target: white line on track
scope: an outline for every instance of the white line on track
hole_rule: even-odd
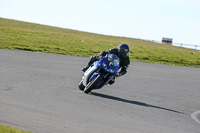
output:
[[[198,123],[200,124],[200,120],[198,119],[198,115],[200,115],[200,110],[198,111],[197,111],[191,114],[192,119],[193,119]]]

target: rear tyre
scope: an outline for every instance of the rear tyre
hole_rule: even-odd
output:
[[[96,76],[98,77],[96,77],[88,83],[84,90],[84,92],[88,94],[88,93],[92,91],[92,88],[93,90],[102,79],[103,78],[99,75]]]
[[[83,85],[83,81],[81,80],[79,84],[79,88],[82,92],[84,90],[85,86]]]

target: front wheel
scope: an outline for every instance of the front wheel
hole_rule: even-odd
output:
[[[83,91],[85,87],[83,84],[83,83],[82,79],[79,84],[79,89]]]
[[[88,83],[84,90],[85,93],[88,93],[92,91],[92,88],[93,90],[102,79],[103,78],[99,75],[98,74],[95,78]]]

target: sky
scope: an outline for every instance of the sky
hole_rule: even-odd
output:
[[[58,27],[101,34],[108,35],[150,40],[161,41],[163,37],[172,38],[174,43],[179,43],[195,45],[200,45],[200,0],[0,0],[0,17],[5,18],[12,19],[41,24]]]

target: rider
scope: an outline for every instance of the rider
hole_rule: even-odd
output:
[[[117,73],[116,77],[119,77],[125,74],[126,74],[127,70],[126,70],[128,67],[130,63],[129,56],[128,56],[130,49],[128,45],[128,44],[123,43],[119,45],[118,49],[116,48],[110,49],[107,51],[103,51],[99,54],[96,56],[91,56],[89,61],[87,65],[87,67],[86,65],[83,69],[82,67],[82,71],[85,72],[92,64],[93,63],[96,61],[100,60],[103,56],[106,56],[106,54],[114,54],[118,56],[120,60],[120,64],[119,62],[120,65],[119,70],[121,67],[121,70]],[[109,84],[113,84],[115,81],[115,79],[114,79],[110,81]]]

